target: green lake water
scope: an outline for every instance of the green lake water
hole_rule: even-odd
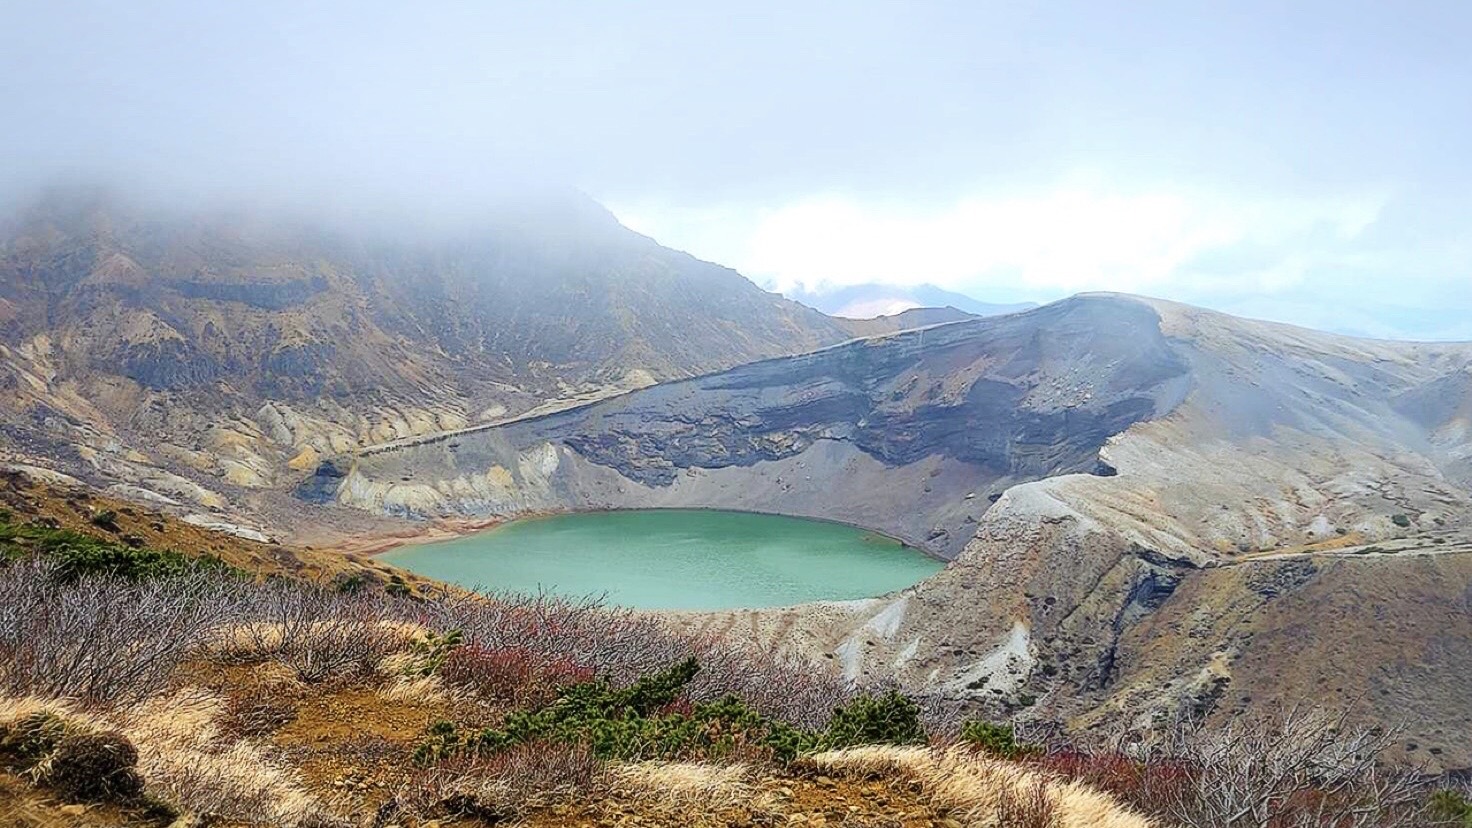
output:
[[[870,597],[911,585],[942,569],[942,563],[890,538],[847,525],[764,514],[705,510],[634,510],[572,514],[521,520],[453,540],[402,547],[382,556],[386,562],[444,581],[487,591],[548,591],[570,595],[604,594],[609,603],[635,608],[700,610],[778,606],[808,601]]]

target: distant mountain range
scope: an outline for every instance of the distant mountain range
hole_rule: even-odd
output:
[[[1027,310],[1038,306],[1032,302],[1005,304],[982,302],[966,295],[927,284],[905,285],[868,283],[864,284],[819,288],[815,290],[798,289],[784,292],[789,298],[829,315],[854,319],[867,319],[898,314],[916,308],[953,308],[978,316],[991,316]]]

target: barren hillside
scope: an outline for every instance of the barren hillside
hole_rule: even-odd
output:
[[[1013,714],[1100,728],[1185,712],[1216,713],[1312,698],[1356,700],[1367,719],[1412,719],[1405,752],[1453,768],[1472,764],[1466,743],[1452,736],[1472,725],[1463,679],[1472,661],[1469,453],[1469,345],[1360,341],[1121,295],[1089,295],[1005,318],[973,320],[867,340],[645,390],[573,411],[381,451],[326,468],[302,494],[375,511],[412,514],[511,515],[530,510],[651,506],[712,506],[814,515],[878,528],[957,559],[945,572],[899,595],[847,605],[691,618],[690,623],[732,635],[755,629],[767,644],[832,658],[850,677],[898,675],[908,686],[934,688]]]
[[[256,522],[273,520],[269,505],[251,507],[253,497],[294,483],[323,457],[393,440],[491,421],[541,406],[585,399],[842,341],[849,335],[823,315],[759,289],[735,272],[665,248],[620,226],[610,214],[584,197],[570,194],[487,214],[450,230],[385,227],[383,222],[309,219],[285,210],[167,206],[119,193],[61,189],[0,220],[0,447],[10,460],[34,461],[125,493],[190,510],[257,514]]]

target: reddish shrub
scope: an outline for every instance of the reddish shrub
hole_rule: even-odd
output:
[[[557,689],[570,685],[590,681],[594,678],[595,671],[590,667],[578,664],[569,658],[552,658],[543,662],[539,668],[541,683]]]
[[[525,647],[491,648],[474,645],[463,645],[450,652],[440,670],[441,677],[447,684],[469,690],[487,698],[523,706],[536,706],[552,701],[562,687],[590,680],[593,676],[593,671],[566,658],[546,658]]]
[[[1190,797],[1197,777],[1185,763],[1158,758],[1146,762],[1115,752],[1092,753],[1074,750],[1065,750],[1048,754],[1036,760],[1042,767],[1066,779],[1076,780],[1105,791],[1149,813],[1168,813],[1172,804]]]
[[[689,717],[694,715],[694,705],[687,696],[683,694],[656,711],[656,715],[662,716],[679,715]]]
[[[530,595],[502,594],[480,599],[443,599],[424,609],[428,628],[462,630],[465,642],[492,650],[524,648],[548,665],[557,656],[596,669],[597,675],[620,687],[693,655],[703,668],[687,689],[692,702],[710,702],[734,693],[759,712],[807,728],[822,728],[835,708],[850,699],[854,691],[841,676],[801,660],[712,637],[673,630],[664,621],[605,606],[597,598],[573,599],[546,594]]]
[[[441,763],[423,774],[405,789],[407,794],[386,805],[381,812],[387,819],[397,814],[412,814],[422,817],[470,817],[489,823],[499,823],[520,818],[537,809],[586,796],[600,784],[603,772],[601,763],[586,745],[540,741],[516,746],[488,757],[460,758]]]

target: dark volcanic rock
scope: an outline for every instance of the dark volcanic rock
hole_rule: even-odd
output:
[[[1110,436],[1170,408],[1181,393],[1170,381],[1183,377],[1187,366],[1166,347],[1151,310],[1141,305],[1098,299],[1063,303],[1028,314],[994,320],[977,320],[843,345],[806,356],[768,361],[703,378],[651,389],[579,413],[527,424],[514,430],[558,439],[590,460],[645,483],[669,484],[679,469],[746,465],[800,454],[819,439],[846,440],[887,465],[900,466],[938,454],[1009,476],[1032,478],[1098,469],[1098,450]],[[650,457],[668,462],[650,466]]]
[[[152,389],[178,389],[200,385],[211,381],[221,374],[218,362],[183,340],[164,340],[130,344],[120,349],[114,356],[113,362],[118,373]]]
[[[320,463],[311,476],[299,483],[294,492],[298,498],[311,503],[321,504],[330,502],[334,499],[338,487],[346,475],[331,459]]]
[[[274,282],[246,282],[228,283],[186,280],[174,283],[172,287],[185,297],[228,302],[237,302],[268,310],[282,310],[305,302],[312,297],[327,290],[329,285],[323,277],[314,277]]]
[[[947,556],[959,551],[995,493],[1017,483],[1060,474],[1097,472],[1104,441],[1142,420],[1161,416],[1181,401],[1189,385],[1185,364],[1164,340],[1155,311],[1139,302],[1088,296],[1013,316],[971,320],[846,343],[800,356],[768,360],[689,380],[665,383],[582,408],[454,435],[454,452],[443,437],[367,453],[356,462],[346,501],[400,514],[510,514],[547,509],[661,505],[751,509],[849,520],[901,537]]]

